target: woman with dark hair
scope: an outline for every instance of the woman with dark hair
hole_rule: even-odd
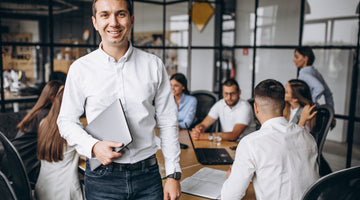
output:
[[[295,49],[293,62],[295,63],[296,67],[300,69],[298,79],[305,81],[308,85],[310,89],[312,96],[312,101],[316,104],[318,104],[318,101],[322,95],[324,95],[326,104],[330,105],[334,110],[334,103],[332,93],[329,88],[322,76],[316,69],[312,66],[315,60],[315,56],[311,48],[309,47],[299,47]]]
[[[288,81],[285,87],[285,107],[283,113],[284,117],[289,121],[300,125],[301,126],[305,126],[310,133],[314,125],[315,121],[314,115],[315,117],[316,112],[312,112],[316,105],[312,101],[311,94],[310,90],[308,86],[304,81],[297,79],[292,79]]]
[[[190,95],[187,86],[187,80],[186,78],[183,74],[179,73],[178,73],[171,75],[170,82],[175,101],[177,105],[178,111],[178,120],[179,128],[186,128],[186,124],[189,128],[190,127],[194,120],[196,111],[197,102],[196,98]]]
[[[59,81],[54,80],[48,82],[43,89],[39,97],[39,98],[34,106],[31,110],[17,126],[16,128],[21,131],[26,132],[37,132],[38,126],[42,118],[46,116],[51,106],[51,104],[59,88],[63,83]]]
[[[41,161],[41,165],[39,177],[35,187],[36,195],[39,200],[46,199],[74,199],[79,200],[83,199],[78,174],[78,162],[79,156],[73,146],[69,146],[66,141],[60,135],[56,121],[59,113],[63,94],[63,87],[60,87],[49,113],[41,122],[39,126],[37,149],[37,158]]]
[[[35,105],[17,126],[18,132],[14,139],[11,141],[19,153],[22,159],[32,188],[34,188],[35,184],[37,180],[40,168],[40,163],[36,157],[36,151],[37,141],[38,127],[40,122],[48,113],[54,99],[59,88],[63,83],[59,81],[53,80],[47,83],[43,89]]]

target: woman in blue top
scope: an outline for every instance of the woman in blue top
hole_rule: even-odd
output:
[[[185,123],[189,127],[190,127],[194,120],[196,111],[197,102],[196,98],[190,95],[189,96],[189,92],[187,88],[187,80],[185,76],[180,73],[176,73],[171,76],[170,81],[171,86],[175,101],[177,105],[178,110],[177,117],[178,115],[178,120],[179,128],[186,128]]]

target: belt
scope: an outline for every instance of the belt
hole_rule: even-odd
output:
[[[113,170],[122,171],[131,171],[138,170],[155,165],[156,163],[157,165],[157,160],[155,154],[151,156],[144,160],[131,164],[118,163],[112,162]]]

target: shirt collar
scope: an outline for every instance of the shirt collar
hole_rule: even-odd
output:
[[[101,57],[101,58],[105,59],[109,62],[113,62],[115,59],[106,53],[102,48],[102,41],[99,45],[99,49]],[[131,42],[129,40],[129,47],[127,51],[123,57],[119,59],[119,62],[124,61],[122,62],[126,62],[129,58],[131,55],[133,51],[133,47]]]
[[[235,109],[240,106],[240,102],[242,101],[240,97],[239,98],[239,99],[237,103],[231,108],[229,107],[225,101],[225,99],[222,99],[222,103],[224,107],[228,107],[227,108],[232,110]]]
[[[270,119],[266,121],[261,125],[261,129],[266,128],[266,127],[272,125],[270,124],[279,123],[288,123],[288,121],[282,116],[280,117],[275,117]]]
[[[311,66],[307,66],[299,70],[302,71],[306,71],[311,70],[315,67]]]

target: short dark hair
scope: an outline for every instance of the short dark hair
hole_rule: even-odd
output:
[[[181,85],[185,87],[184,88],[183,93],[188,94],[189,94],[189,92],[187,86],[187,80],[184,74],[180,73],[177,73],[173,74],[170,78],[170,80],[174,79],[181,84],[183,84]]]
[[[295,51],[297,51],[303,56],[307,56],[308,58],[307,66],[309,66],[313,65],[313,64],[315,60],[315,56],[311,48],[307,46],[303,46],[305,47],[299,47],[295,48]]]
[[[270,106],[272,110],[276,110],[281,113],[282,113],[283,110],[285,106],[285,102],[284,100],[285,94],[285,90],[283,85],[279,82],[273,79],[268,79],[261,82],[255,87],[254,94],[255,101],[257,102],[257,99],[262,99],[264,103],[265,102]]]
[[[131,17],[133,14],[133,7],[131,1],[132,0],[125,0],[127,4],[127,8],[130,14]],[[93,16],[96,17],[96,10],[95,3],[99,0],[93,0],[92,9]]]
[[[239,85],[236,80],[232,79],[228,79],[221,85],[230,87],[234,85],[235,85],[237,90],[241,90],[240,89]]]

